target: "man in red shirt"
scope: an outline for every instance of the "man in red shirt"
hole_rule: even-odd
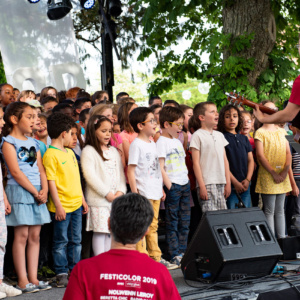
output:
[[[169,272],[164,265],[154,261],[145,254],[142,254],[136,251],[136,243],[145,236],[152,221],[153,217],[153,211],[152,206],[148,199],[138,194],[130,193],[115,199],[112,204],[111,213],[108,223],[112,237],[111,250],[92,258],[80,261],[72,271],[63,300],[92,300],[96,299],[103,300],[126,299],[142,300],[169,299],[176,300],[181,298],[173,281]]]

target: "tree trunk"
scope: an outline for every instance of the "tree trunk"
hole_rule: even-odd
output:
[[[249,83],[253,86],[257,88],[257,79],[260,75],[268,66],[268,53],[270,53],[274,46],[276,38],[276,28],[274,16],[270,4],[270,0],[234,0],[236,1],[231,1],[232,5],[230,4],[225,5],[223,11],[223,32],[226,34],[232,34],[233,39],[238,36],[247,33],[255,33],[254,39],[252,41],[250,48],[242,50],[238,55],[248,59],[253,57],[255,60],[255,69],[248,74]],[[228,58],[231,54],[230,49],[224,53],[224,59]]]

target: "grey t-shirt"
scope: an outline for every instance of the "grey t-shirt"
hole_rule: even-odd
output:
[[[198,129],[192,136],[190,144],[190,148],[194,148],[200,151],[200,160],[199,162],[202,173],[202,175],[205,185],[212,184],[226,184],[225,170],[224,157],[224,147],[229,144],[221,132],[215,131],[211,132],[202,129]],[[197,184],[198,187],[198,181]]]

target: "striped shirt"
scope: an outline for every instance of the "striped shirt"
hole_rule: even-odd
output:
[[[292,149],[292,168],[295,181],[296,180],[300,180],[300,156],[293,147],[291,147]]]

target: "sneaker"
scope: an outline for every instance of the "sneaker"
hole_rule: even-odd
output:
[[[56,283],[57,287],[66,287],[68,283],[68,274],[59,274],[61,275],[57,275],[56,278]]]
[[[5,293],[7,296],[8,297],[12,297],[17,296],[22,294],[22,291],[4,283],[1,283],[0,286],[0,291],[1,293]]]
[[[27,284],[26,284],[25,288],[20,288],[17,284],[16,289],[17,289],[21,291],[23,293],[34,293],[39,291],[39,290],[36,285],[32,284],[33,283],[29,283]]]
[[[181,266],[182,255],[177,255],[179,256],[175,256],[172,260],[171,258],[171,262],[170,260],[171,264],[174,264],[178,266],[179,269]]]
[[[169,270],[177,269],[178,267],[178,266],[169,262],[162,258],[161,257],[160,263],[162,264]]]
[[[44,290],[48,290],[52,288],[49,284],[49,282],[39,281],[39,285],[37,285],[37,287],[40,291]]]

